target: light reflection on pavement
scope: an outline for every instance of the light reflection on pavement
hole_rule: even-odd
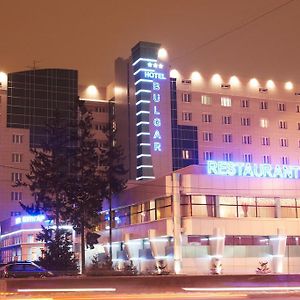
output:
[[[46,296],[41,294],[37,295],[8,295],[3,298],[1,296],[0,299],[19,300],[94,300],[98,299],[103,300],[143,300],[141,299],[149,300],[164,299],[166,300],[171,299],[175,300],[196,299],[206,299],[210,300],[215,299],[229,300],[233,299],[237,300],[242,299],[240,300],[248,299],[250,300],[263,299],[290,300],[299,300],[300,298],[299,293],[278,293],[274,294],[266,293],[229,293],[225,292],[211,293],[195,293],[188,292],[184,293],[154,293],[148,294],[144,293],[134,294],[98,293],[53,293]]]

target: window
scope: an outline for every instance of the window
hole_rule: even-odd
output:
[[[252,154],[247,153],[243,155],[243,158],[244,162],[251,163],[253,161],[252,156]]]
[[[223,160],[226,161],[232,161],[233,159],[233,153],[223,153]]]
[[[11,191],[11,200],[14,201],[14,200],[17,201],[21,201],[22,199],[22,192],[17,192],[13,191],[12,193]]]
[[[232,134],[223,134],[223,142],[227,143],[231,143],[232,141]]]
[[[216,196],[212,195],[184,195],[186,196],[181,196],[180,207],[181,205],[181,215],[184,216],[190,216],[211,217],[215,217],[216,215],[215,210],[216,212],[215,206],[216,208]],[[207,238],[205,243],[209,242]]]
[[[264,110],[268,109],[268,102],[266,101],[261,101],[260,104],[260,109]]]
[[[95,112],[106,112],[106,108],[103,106],[98,106],[95,108]]]
[[[296,199],[280,199],[281,213],[281,218],[296,218],[297,216],[297,210]],[[288,245],[288,242],[287,243]]]
[[[155,200],[156,208],[156,219],[159,220],[157,219],[167,218],[172,216],[172,202],[171,197],[166,197],[168,198],[157,199]]]
[[[267,128],[269,124],[269,121],[266,119],[260,119],[260,126],[263,128]]]
[[[263,158],[263,163],[266,164],[271,164],[271,156],[269,155],[264,155]]]
[[[191,102],[191,94],[186,92],[183,92],[182,95],[182,102],[189,103]]]
[[[228,125],[226,124],[231,124],[232,122],[231,116],[222,116],[222,123]]]
[[[277,105],[278,111],[286,111],[286,104],[284,103],[278,103],[278,107]]]
[[[288,139],[286,138],[280,138],[280,146],[283,147],[288,147]]]
[[[207,105],[211,105],[212,103],[212,97],[207,95],[202,95],[201,98],[201,104]]]
[[[32,234],[28,234],[27,237],[27,243],[34,243],[34,235]]]
[[[190,151],[188,150],[182,150],[182,158],[185,159],[190,159]]]
[[[297,125],[299,131],[300,129],[300,123],[298,121],[298,127]]]
[[[108,125],[106,124],[95,124],[95,130],[102,131],[108,130],[107,129]]]
[[[251,144],[252,142],[252,137],[249,135],[243,135],[242,138],[242,143],[245,144]]]
[[[12,156],[12,162],[18,163],[22,162],[23,158],[23,155],[19,153],[13,153]]]
[[[12,137],[12,142],[16,144],[24,143],[23,142],[23,135],[15,134],[13,134]]]
[[[289,161],[288,157],[286,156],[282,156],[281,159],[281,163],[284,165],[288,165]]]
[[[270,138],[268,137],[262,137],[261,142],[262,145],[266,146],[270,146]]]
[[[256,199],[257,203],[257,217],[270,218],[274,218],[275,216],[275,200],[272,198],[258,198]]]
[[[203,152],[203,159],[206,160],[212,160],[213,158],[213,152],[208,151],[204,151],[206,152]]]
[[[10,215],[13,217],[14,216],[20,216],[21,214],[21,212],[17,211],[11,211]]]
[[[98,140],[97,143],[98,147],[101,148],[108,148],[108,141],[100,140]]]
[[[14,172],[12,173],[11,174],[11,181],[13,182],[22,181],[22,173]]]
[[[284,121],[280,120],[279,123],[279,128],[282,129],[287,129],[287,121]]]
[[[210,132],[203,132],[203,141],[208,141],[206,142],[211,141],[213,140],[213,134]]]
[[[207,123],[211,123],[212,121],[212,115],[210,114],[202,114],[202,122]]]
[[[192,113],[188,112],[183,112],[182,115],[182,120],[185,121],[191,121],[192,119]]]
[[[227,218],[232,218],[237,217],[237,201],[236,197],[219,196],[220,213],[220,217]]]
[[[231,98],[227,97],[221,97],[221,106],[227,107],[231,107]]]
[[[300,105],[296,105],[296,112],[299,113],[300,113]]]
[[[241,107],[246,108],[250,107],[249,106],[249,100],[247,99],[242,99],[241,102]]]
[[[248,118],[245,117],[242,117],[241,120],[241,125],[244,126],[250,126],[250,118],[246,117]]]

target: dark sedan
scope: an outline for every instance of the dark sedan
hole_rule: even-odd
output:
[[[45,277],[49,277],[53,276],[53,273],[39,266],[32,262],[16,262],[14,263],[10,263],[0,268],[0,277],[3,278],[12,278],[33,277],[37,277],[41,278]]]

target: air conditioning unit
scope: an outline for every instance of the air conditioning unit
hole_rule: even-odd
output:
[[[268,91],[268,89],[266,88],[259,88],[259,92],[262,93],[267,93]]]
[[[221,88],[225,89],[229,89],[231,86],[230,84],[221,84]]]

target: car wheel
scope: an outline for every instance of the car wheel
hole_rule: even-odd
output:
[[[39,278],[46,278],[46,275],[44,274],[40,274]]]

